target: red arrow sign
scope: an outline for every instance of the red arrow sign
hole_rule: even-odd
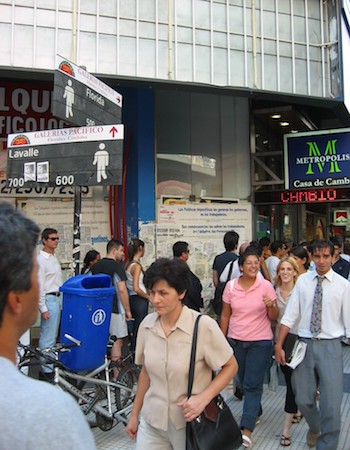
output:
[[[118,133],[118,131],[116,127],[112,127],[110,131],[108,132],[111,133],[112,133],[112,137],[114,138],[116,133],[117,135]]]

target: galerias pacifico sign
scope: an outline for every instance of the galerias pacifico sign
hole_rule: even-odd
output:
[[[329,187],[333,188],[350,187],[350,128],[342,129],[292,134],[288,134],[284,136],[285,179],[285,189],[325,188]]]

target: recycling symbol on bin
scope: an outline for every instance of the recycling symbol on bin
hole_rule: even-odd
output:
[[[93,313],[92,318],[92,323],[97,326],[99,326],[101,325],[105,322],[106,318],[106,312],[102,309],[98,309]]]

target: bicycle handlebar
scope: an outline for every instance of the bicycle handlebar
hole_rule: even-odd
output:
[[[47,362],[64,368],[63,364],[59,362],[57,356],[55,358],[54,354],[58,355],[57,354],[70,351],[72,348],[81,346],[81,341],[68,334],[65,334],[64,337],[72,342],[71,344],[59,343],[52,347],[42,349],[28,345],[25,345],[18,341],[18,347],[24,350],[25,352],[24,356],[27,358],[28,354],[40,359],[40,358],[44,358]],[[19,362],[19,366],[27,364],[28,362],[27,360]]]
[[[81,346],[81,341],[75,338],[67,333],[66,334],[65,332],[64,337],[67,339],[71,341],[76,345],[73,346]]]

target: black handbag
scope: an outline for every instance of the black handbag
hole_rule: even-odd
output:
[[[286,363],[290,363],[293,357],[299,341],[299,337],[296,335],[292,333],[288,333],[285,339],[284,343],[282,347],[285,352],[285,357]]]
[[[234,261],[231,261],[229,270],[226,281],[222,282],[219,281],[216,288],[215,287],[214,297],[210,302],[213,309],[215,313],[219,316],[221,315],[222,305],[222,296],[227,283],[231,280],[231,276],[233,268],[234,262],[236,260],[232,260]]]
[[[186,450],[236,450],[242,445],[242,438],[241,431],[230,410],[220,394],[215,396],[201,414],[194,420],[186,423]],[[201,315],[199,315],[196,320],[194,328],[191,353],[189,375],[187,396],[190,397],[191,395],[194,378],[196,350],[198,330],[198,325]]]

